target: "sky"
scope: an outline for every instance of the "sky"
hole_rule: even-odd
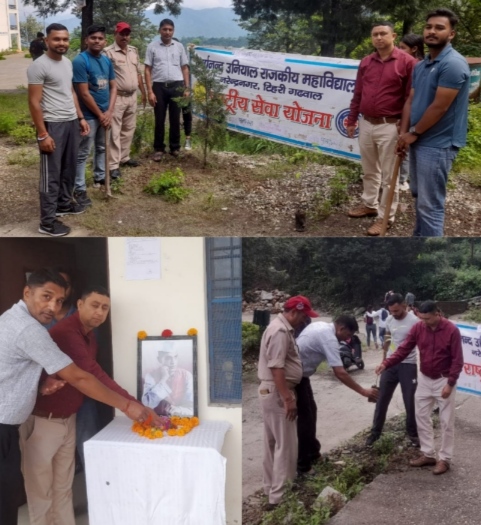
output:
[[[182,7],[194,9],[203,9],[217,7],[222,7],[227,8],[232,7],[232,0],[183,0]],[[22,19],[29,14],[33,13],[36,9],[30,6],[24,6],[22,0],[19,0],[20,19]],[[69,9],[65,11],[64,10],[64,14],[69,14],[71,9]],[[153,8],[155,4],[152,4],[149,8]]]

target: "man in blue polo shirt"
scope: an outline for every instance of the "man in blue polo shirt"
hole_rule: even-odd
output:
[[[94,163],[94,187],[99,187],[105,183],[105,141],[106,129],[110,127],[117,94],[115,75],[112,63],[102,52],[106,44],[105,33],[105,26],[93,25],[87,29],[87,50],[79,54],[73,61],[73,82],[76,89],[83,114],[90,125],[90,133],[81,139],[76,170],[74,197],[78,203],[86,206],[92,204],[86,193],[85,172],[87,159],[95,142]]]
[[[458,21],[457,17],[450,9],[441,8],[427,14],[424,32],[424,41],[429,50],[429,55],[415,67],[410,95],[404,107],[399,140],[397,148],[398,154],[410,145],[410,158],[411,190],[416,202],[416,221],[413,236],[442,236],[444,227],[445,202],[448,174],[459,149],[466,144],[470,70],[466,60],[452,48],[451,42],[455,35],[454,29]]]

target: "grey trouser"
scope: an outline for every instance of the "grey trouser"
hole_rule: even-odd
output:
[[[40,221],[43,226],[51,226],[54,221],[57,208],[68,208],[71,202],[73,190],[80,137],[79,121],[77,119],[67,122],[45,122],[46,128],[50,136],[55,141],[55,150],[51,153],[40,152]]]
[[[296,421],[287,421],[284,408],[284,404],[274,384],[269,382],[262,382],[258,389],[264,425],[263,483],[265,493],[268,497],[271,504],[279,503],[284,492],[286,482],[295,478],[296,474],[297,452],[298,445],[297,440],[297,428]]]

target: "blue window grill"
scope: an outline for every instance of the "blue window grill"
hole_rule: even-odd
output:
[[[241,279],[241,238],[206,238],[208,307],[209,353],[210,381],[210,402],[224,404],[240,404],[242,397],[242,351],[241,330],[242,308]]]

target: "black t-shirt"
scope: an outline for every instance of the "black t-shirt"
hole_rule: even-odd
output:
[[[47,49],[47,47],[45,43],[42,38],[37,38],[30,43],[30,47],[29,50],[32,57],[33,58],[37,58],[43,55],[44,53]]]

